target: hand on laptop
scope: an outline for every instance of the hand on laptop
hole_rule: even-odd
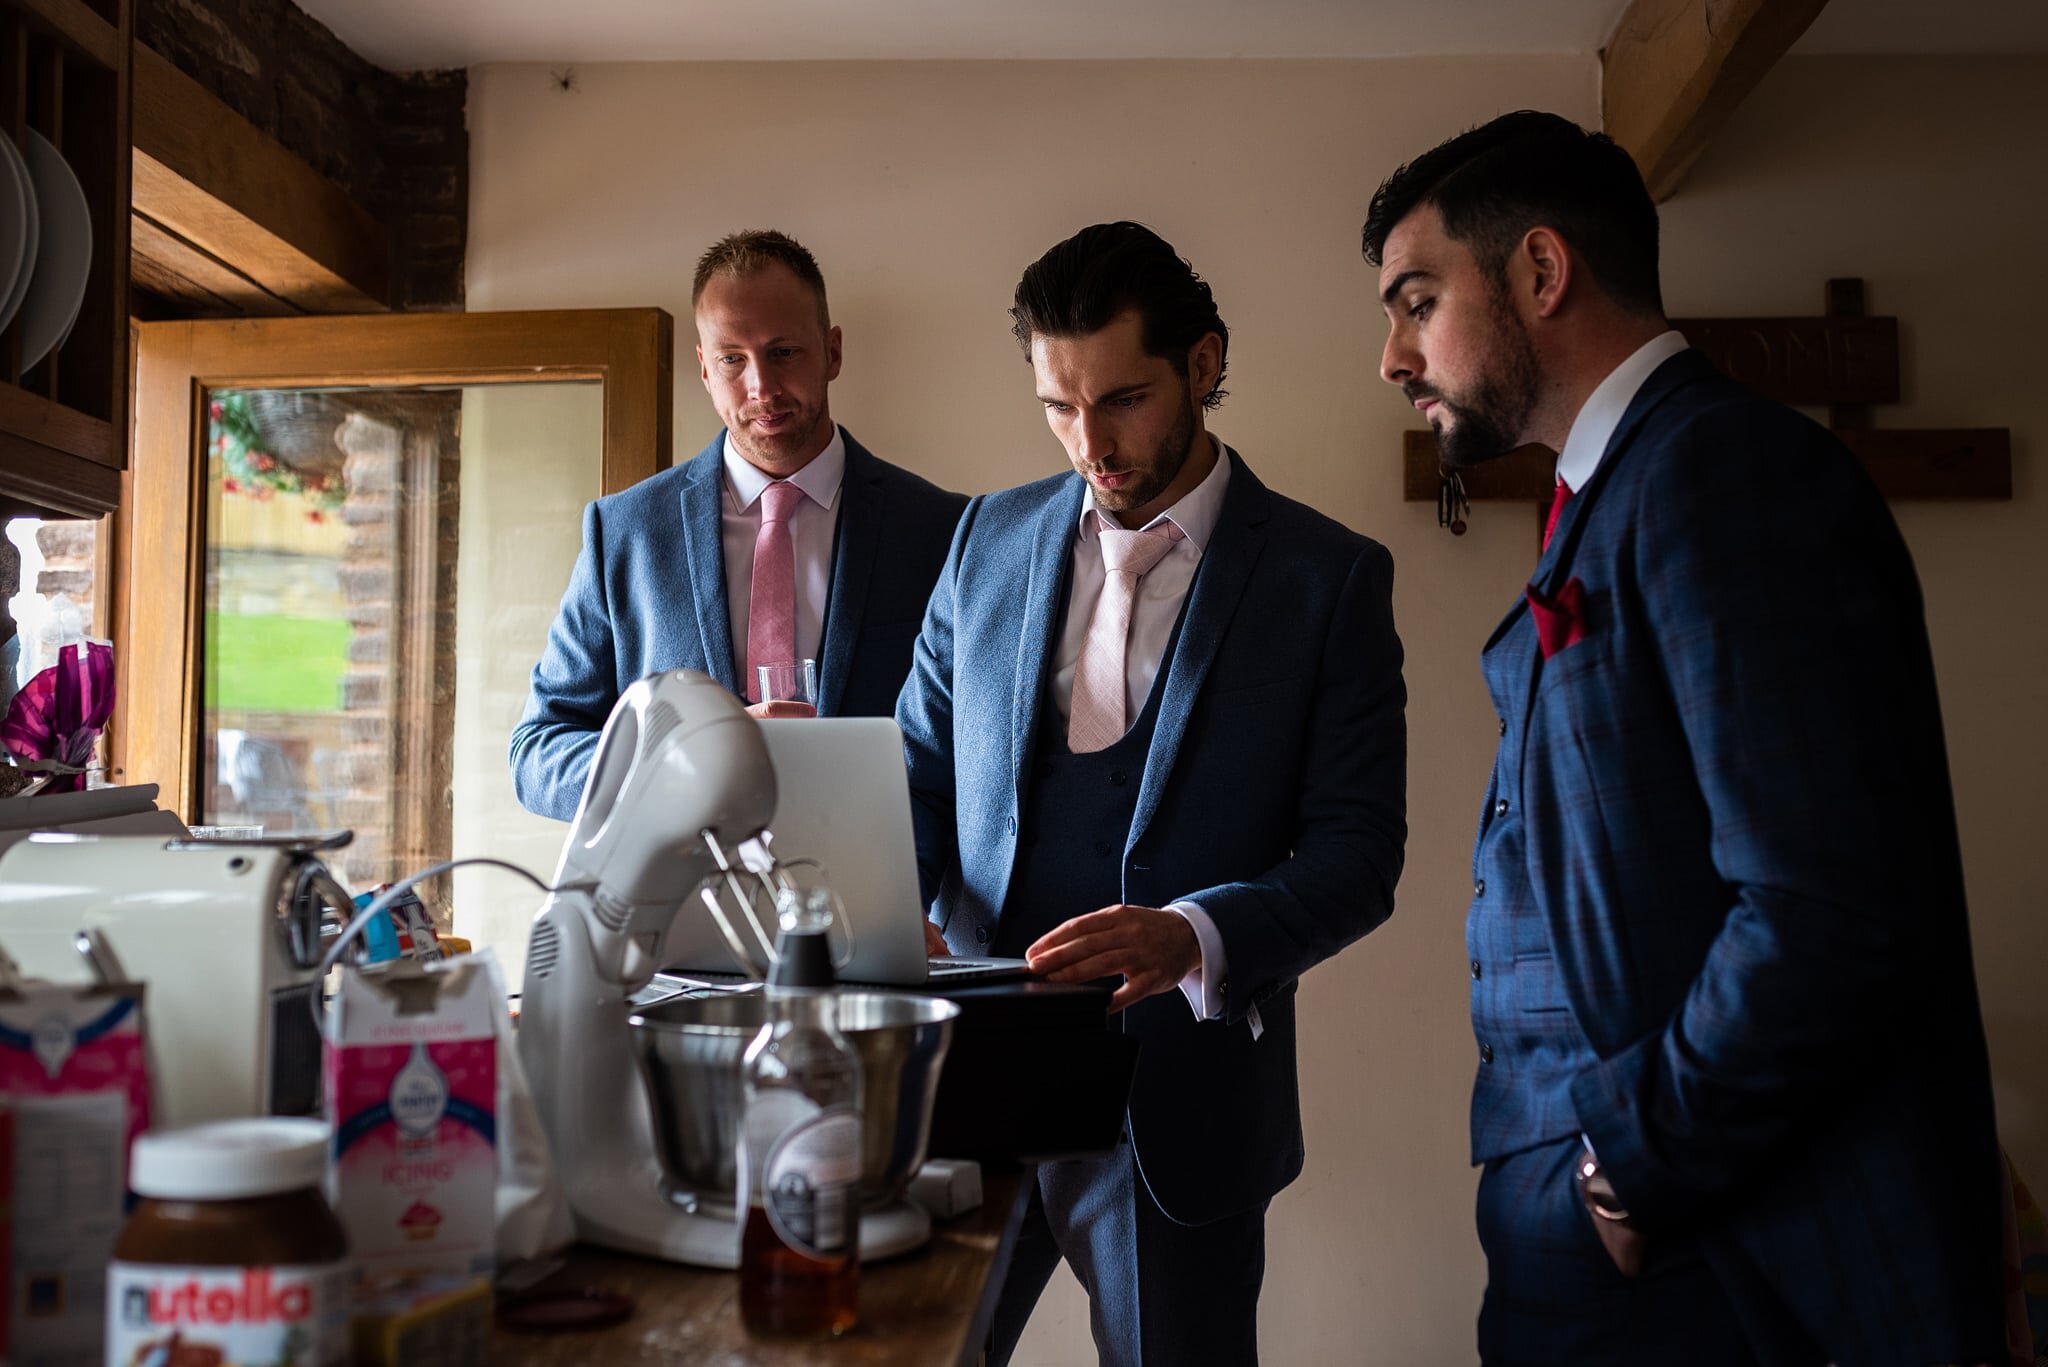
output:
[[[923,923],[926,952],[929,957],[950,956],[950,951],[939,928],[927,919]]]
[[[1183,978],[1201,965],[1201,950],[1196,934],[1186,918],[1174,911],[1120,904],[1067,920],[1031,945],[1025,955],[1031,970],[1058,982],[1084,982],[1120,975],[1126,980],[1111,999],[1109,1010],[1115,1012],[1153,995],[1175,989]]]

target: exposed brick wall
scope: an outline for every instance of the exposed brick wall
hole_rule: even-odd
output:
[[[465,71],[391,73],[364,60],[288,0],[136,0],[136,36],[343,190],[384,223],[390,235],[390,304],[399,309],[459,309],[463,306],[468,190]]]

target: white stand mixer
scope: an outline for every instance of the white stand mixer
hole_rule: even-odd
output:
[[[731,693],[701,672],[677,671],[643,678],[626,689],[607,722],[555,878],[531,931],[517,1043],[581,1238],[599,1245],[709,1267],[737,1267],[739,1226],[730,1214],[703,1211],[667,1183],[656,1152],[648,1097],[632,1056],[628,1000],[653,980],[666,936],[683,905],[708,879],[721,878],[742,906],[741,921],[756,943],[749,945],[705,887],[704,901],[738,959],[762,973],[773,946],[747,908],[749,885],[773,892],[778,876],[766,829],[777,803],[775,776],[760,731]],[[862,1216],[860,1250],[867,1260],[918,1247],[929,1237],[929,1219],[916,1206],[900,1202]]]

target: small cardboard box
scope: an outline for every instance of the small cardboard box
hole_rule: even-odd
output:
[[[326,1113],[335,1135],[326,1193],[347,1234],[359,1301],[417,1277],[488,1277],[493,1269],[497,1167],[495,991],[484,961],[470,956],[423,964],[403,959],[367,970],[345,969],[331,1008],[324,1065]]]

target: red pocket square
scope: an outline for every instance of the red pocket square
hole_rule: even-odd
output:
[[[1526,595],[1537,628],[1542,655],[1547,660],[1559,652],[1583,640],[1586,634],[1586,592],[1580,580],[1573,576],[1553,597],[1546,596],[1533,585],[1527,586]]]

